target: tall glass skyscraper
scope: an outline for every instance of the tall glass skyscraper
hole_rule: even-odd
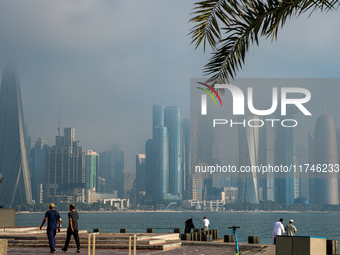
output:
[[[180,108],[176,107],[166,107],[163,105],[153,105],[153,139],[149,139],[146,144],[145,149],[146,156],[145,163],[146,189],[147,199],[152,198],[152,204],[162,204],[182,199],[181,174],[181,148],[182,147],[181,122]]]
[[[284,127],[281,125],[277,125],[275,132],[275,165],[278,166],[282,165],[285,166],[289,166],[294,164],[294,127]],[[279,178],[275,178],[275,201],[281,204],[290,205],[294,204],[294,172],[289,172],[287,173],[283,173]],[[292,105],[289,105],[293,107],[287,107],[287,119],[294,119],[294,114],[298,112],[298,109]],[[280,117],[282,120],[282,116],[277,116]]]
[[[164,122],[165,126],[168,128],[169,136],[169,192],[173,195],[180,195],[181,191],[181,121],[180,108],[176,107],[165,107]]]
[[[164,126],[164,110],[165,106],[163,104],[161,105],[153,105],[153,137],[154,135],[154,129],[158,126]]]
[[[182,135],[183,133],[182,140],[182,158],[181,156],[182,162],[182,191],[184,199],[188,199],[189,195],[189,189],[188,191],[189,185],[190,170],[191,162],[191,154],[190,133],[190,119],[184,119],[182,123]]]
[[[259,127],[251,127],[247,125],[245,127],[241,125],[238,128],[239,152],[239,166],[248,166],[252,167],[258,165],[259,155]],[[249,173],[243,173],[239,181],[239,202],[243,203],[247,202],[259,204],[258,183],[257,172],[251,172]],[[254,115],[247,114],[245,117],[245,122],[247,122],[251,119],[259,119],[259,117]]]
[[[87,150],[85,154],[85,189],[91,189],[95,188],[97,190],[98,175],[99,165],[99,155],[95,152],[91,150]]]
[[[32,149],[32,164],[31,175],[32,193],[32,197],[36,202],[37,204],[41,197],[40,190],[40,185],[43,184],[44,163],[46,159],[46,151],[48,147],[47,142],[44,137],[41,137],[36,141],[34,149]]]
[[[32,203],[32,196],[30,175],[26,143],[25,138],[25,132],[23,111],[19,79],[17,71],[13,64],[7,64],[2,74],[0,96],[0,172],[4,178],[3,183],[0,184],[0,201],[9,206],[24,203]]]
[[[325,163],[329,169],[330,165],[334,165],[338,163],[337,158],[337,148],[336,133],[334,121],[329,115],[325,114],[319,116],[316,121],[314,137],[314,165],[320,164],[323,166]],[[315,176],[314,181],[314,196],[316,204],[331,204],[336,205],[339,203],[338,194],[338,182],[337,173],[333,171],[334,172],[322,173],[322,178]]]
[[[152,153],[152,157],[153,159],[151,165],[151,179],[153,180],[153,184],[155,188],[154,193],[154,198],[160,200],[165,199],[166,195],[169,191],[169,136],[167,127],[161,126],[157,126],[154,130],[153,146]]]

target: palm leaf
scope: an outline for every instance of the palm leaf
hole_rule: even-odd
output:
[[[277,39],[278,30],[283,27],[287,20],[300,15],[306,12],[310,12],[309,16],[316,10],[324,11],[335,10],[339,7],[339,0],[281,0],[254,1],[246,0],[214,0],[197,2],[193,13],[194,17],[189,21],[197,24],[189,31],[196,49],[203,42],[203,50],[205,51],[207,40],[213,51],[213,55],[205,66],[204,73],[210,76],[207,82],[214,84],[219,83],[227,83],[229,78],[234,78],[238,70],[241,69],[245,62],[245,57],[250,45],[259,44],[259,37],[263,36],[267,38],[271,37],[272,41]],[[220,29],[220,24],[223,25]]]

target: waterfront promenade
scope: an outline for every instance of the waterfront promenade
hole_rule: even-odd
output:
[[[214,244],[208,245],[206,244],[202,246],[192,245],[183,245],[180,247],[172,250],[166,251],[139,250],[137,250],[137,255],[158,255],[162,254],[175,255],[179,254],[194,255],[235,255],[235,247],[231,246],[222,245]],[[27,247],[9,247],[7,255],[38,255],[49,254],[49,250],[48,247],[31,248]],[[273,245],[264,246],[263,248],[252,248],[247,245],[245,246],[241,244],[240,249],[243,255],[275,255],[275,246]],[[125,255],[129,254],[128,249],[96,249],[95,252],[96,255]],[[67,254],[76,254],[76,248],[70,248]],[[88,254],[87,247],[81,249],[81,254]],[[60,250],[62,249],[57,249],[57,254],[66,254]]]
[[[214,240],[210,242],[182,241],[179,238],[179,234],[171,233],[108,233],[88,234],[86,230],[80,230],[81,254],[88,254],[88,242],[90,236],[95,237],[95,254],[103,255],[114,254],[129,254],[128,248],[129,236],[132,236],[132,241],[131,245],[133,246],[133,236],[136,234],[136,240],[137,254],[175,254],[222,255],[235,255],[235,243],[224,243],[222,238]],[[17,255],[21,254],[30,255],[49,254],[48,242],[45,229],[41,230],[37,227],[13,227],[9,228],[4,228],[0,229],[0,239],[8,239],[8,245],[7,254],[12,255]],[[240,244],[240,248],[242,254],[255,255],[274,255],[275,246],[263,244]],[[66,228],[56,235],[56,253],[61,254],[65,254],[61,249],[64,244],[66,236]],[[76,254],[76,249],[75,244],[72,238],[70,246],[67,254]],[[91,255],[94,247],[90,246]]]

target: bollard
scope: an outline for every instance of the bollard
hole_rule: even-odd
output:
[[[88,233],[88,255],[90,255],[91,251],[91,233]]]
[[[174,228],[174,233],[179,233],[180,235],[180,228]]]
[[[197,232],[193,232],[192,234],[191,232],[191,240],[193,241],[197,241]]]
[[[251,244],[259,244],[259,236],[248,236],[248,243]]]
[[[91,234],[92,234],[93,238],[92,243],[92,255],[95,255],[95,237],[96,233],[89,233],[88,234],[88,255],[90,255],[91,253]]]
[[[224,235],[224,242],[235,243],[235,239],[234,235]]]
[[[147,228],[147,233],[154,233],[153,228]]]
[[[134,255],[136,255],[136,235],[134,235]]]
[[[214,229],[212,229],[212,238],[213,240],[217,239],[216,234],[216,230]]]
[[[95,234],[93,234],[93,250],[92,255],[95,255]]]
[[[197,241],[202,241],[202,234],[203,233],[199,232],[197,234]]]
[[[331,254],[331,255],[336,254],[338,254],[338,240],[327,240],[326,246],[327,248],[326,247],[327,253],[328,255]]]
[[[127,229],[125,228],[121,228],[120,231],[120,233],[127,233]]]

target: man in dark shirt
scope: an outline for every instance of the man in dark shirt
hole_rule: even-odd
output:
[[[70,210],[70,212],[68,214],[69,223],[67,231],[67,236],[64,247],[61,249],[66,252],[67,252],[71,236],[72,235],[73,235],[77,246],[77,253],[80,253],[80,245],[78,231],[78,221],[79,217],[78,212],[75,211],[75,205],[73,204],[71,204],[69,208]]]
[[[185,233],[191,233],[191,229],[196,227],[194,225],[191,217],[190,219],[188,219],[185,223]]]
[[[48,219],[47,230],[47,236],[49,241],[50,253],[56,253],[55,248],[56,242],[55,237],[57,229],[59,234],[60,230],[61,224],[61,218],[59,214],[55,209],[55,206],[52,202],[49,206],[50,210],[45,213],[45,216],[43,221],[40,227],[41,230],[43,226]]]

